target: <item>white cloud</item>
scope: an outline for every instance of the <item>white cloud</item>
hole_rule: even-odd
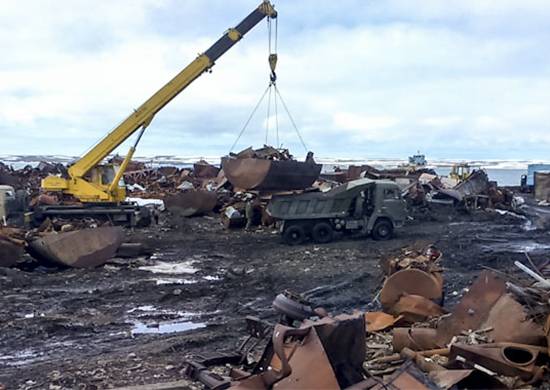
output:
[[[544,50],[550,32],[544,21],[550,14],[550,5],[545,1],[405,1],[371,2],[344,0],[340,2],[280,2],[278,85],[308,144],[320,155],[402,156],[423,147],[443,153],[473,153],[481,157],[486,153],[509,155],[508,148],[542,155],[550,146],[550,115],[545,103],[550,99],[550,56]],[[56,153],[79,154],[117,124],[199,53],[207,48],[225,29],[246,15],[256,3],[240,0],[228,11],[226,2],[123,0],[115,2],[83,0],[27,1],[5,1],[0,12],[0,43],[5,54],[0,61],[0,136],[4,139],[0,153]],[[205,74],[157,115],[142,142],[137,154],[215,154],[227,151],[268,82],[265,23],[259,24],[244,40],[218,61],[211,74]],[[264,143],[265,107],[251,124],[241,146]],[[292,127],[279,106],[281,142],[301,153],[301,147]]]

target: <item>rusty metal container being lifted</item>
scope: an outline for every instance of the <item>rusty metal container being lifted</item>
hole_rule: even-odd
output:
[[[61,233],[54,233],[39,237],[29,242],[28,251],[34,257],[45,262],[66,267],[83,268],[92,268],[102,265],[108,260],[114,257],[124,238],[124,233],[122,227],[102,227],[94,229],[86,229]]]
[[[227,178],[234,187],[245,190],[270,191],[301,190],[310,186],[318,179],[323,165],[310,162],[302,162],[294,160],[275,160],[256,158],[240,158],[224,157],[222,160],[222,167]]]

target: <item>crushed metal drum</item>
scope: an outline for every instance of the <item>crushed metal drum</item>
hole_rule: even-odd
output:
[[[281,161],[252,158],[229,158],[227,157],[222,159],[222,165],[225,175],[229,181],[234,187],[245,190],[273,191],[300,190],[311,186],[318,178],[321,171],[322,165],[313,163],[290,160],[285,160]]]
[[[165,205],[169,211],[173,211],[185,217],[187,217],[202,214],[213,210],[217,203],[217,196],[215,192],[196,190],[192,190],[173,195],[169,195],[164,198]]]
[[[124,233],[122,227],[102,227],[94,229],[86,229],[62,233],[53,233],[38,237],[30,241],[27,249],[32,256],[39,260],[52,264],[60,266],[80,268],[90,268],[102,265],[108,260],[115,256],[117,250],[123,241]]]

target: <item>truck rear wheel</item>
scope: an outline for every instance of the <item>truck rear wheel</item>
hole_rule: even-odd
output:
[[[325,222],[319,222],[314,225],[312,232],[312,236],[313,240],[317,243],[327,243],[333,240],[333,228],[329,223]]]
[[[285,229],[283,233],[283,238],[285,242],[289,245],[298,245],[304,242],[305,238],[305,232],[303,226],[297,225],[292,225]]]
[[[391,222],[385,219],[379,219],[375,224],[372,230],[372,237],[376,240],[386,240],[390,239],[393,235],[393,226]]]

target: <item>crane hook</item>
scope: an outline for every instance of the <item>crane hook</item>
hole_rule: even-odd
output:
[[[269,63],[271,71],[270,79],[272,83],[275,83],[277,78],[275,71],[276,66],[277,62],[277,54],[274,53],[269,55]]]

